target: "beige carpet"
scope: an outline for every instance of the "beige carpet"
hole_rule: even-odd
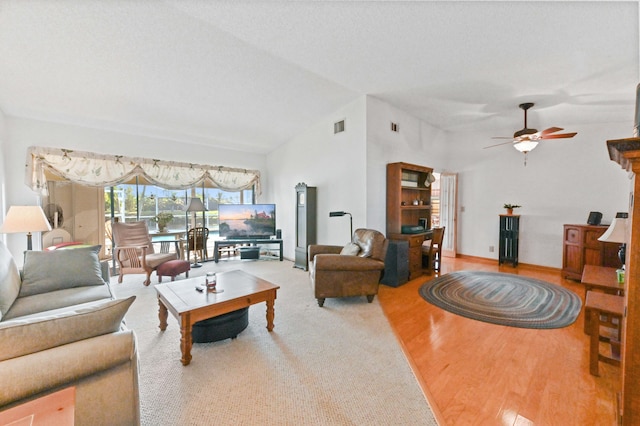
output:
[[[141,412],[142,425],[437,425],[429,406],[376,299],[370,305],[365,298],[326,299],[325,308],[319,308],[311,292],[307,272],[292,267],[292,262],[224,260],[217,264],[207,261],[202,268],[192,269],[190,277],[200,276],[208,272],[241,269],[281,286],[275,305],[275,328],[271,334],[266,329],[265,304],[253,305],[249,312],[249,326],[236,339],[204,344],[194,344],[191,364],[185,367],[180,363],[179,330],[176,320],[170,315],[168,329],[163,333],[158,329],[157,302],[154,286],[158,279],[153,273],[151,286],[143,287],[143,275],[126,276],[122,285],[112,278],[112,286],[117,297],[138,296],[126,317],[127,325],[136,332],[139,343]]]

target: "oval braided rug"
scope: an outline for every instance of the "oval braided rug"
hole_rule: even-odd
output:
[[[469,318],[486,322],[514,327],[543,329],[560,328],[570,325],[575,321],[581,309],[581,300],[575,293],[562,287],[539,280],[511,274],[475,271],[458,271],[441,276],[425,283],[419,290],[421,296],[430,303],[450,312]]]

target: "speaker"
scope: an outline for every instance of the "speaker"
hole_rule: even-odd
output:
[[[282,233],[281,229],[276,229],[276,239],[281,239],[282,237]]]
[[[589,215],[587,222],[590,225],[600,225],[602,217],[602,213],[600,212],[590,212]]]
[[[388,248],[385,259],[385,267],[381,283],[393,287],[398,287],[408,281],[409,273],[409,263],[408,254],[409,246],[408,241],[402,240],[389,240]]]

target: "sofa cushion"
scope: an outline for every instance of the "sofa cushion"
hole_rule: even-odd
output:
[[[354,234],[353,238],[353,242],[359,246],[361,250],[358,255],[361,257],[371,257],[373,252],[374,236],[375,236],[374,231],[362,229],[358,229]]]
[[[84,286],[105,285],[102,275],[101,267],[98,255],[101,245],[65,250],[57,250],[49,252],[43,251],[25,251],[25,261],[23,269],[23,281],[19,296],[21,297],[44,293],[62,289]]]
[[[361,257],[373,258],[379,260],[384,260],[386,251],[385,238],[383,234],[376,230],[359,228],[355,232],[352,241],[358,245],[361,250],[358,255]]]
[[[176,259],[177,257],[176,253],[148,253],[145,258],[147,266],[153,269],[157,268],[162,263]]]
[[[17,266],[11,254],[4,244],[5,243],[0,242],[0,320],[4,316],[11,307],[18,296],[20,290],[21,280]]]
[[[28,319],[17,319],[0,323],[0,362],[5,360],[59,346],[73,342],[117,331],[120,329],[123,318],[131,304],[135,299],[135,295],[126,299],[106,300],[97,302],[89,306],[81,307],[55,315]]]
[[[340,254],[343,255],[349,255],[353,256],[357,255],[360,251],[360,246],[352,242],[348,242],[341,251]]]
[[[64,310],[75,309],[75,305],[105,300],[114,299],[113,295],[109,286],[105,284],[101,286],[89,286],[66,289],[17,298],[7,313],[3,316],[2,320],[19,319],[26,316],[46,316],[52,314],[48,311],[57,310]]]

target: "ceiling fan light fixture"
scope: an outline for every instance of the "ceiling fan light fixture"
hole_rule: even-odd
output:
[[[518,151],[524,154],[525,159],[524,161],[525,167],[527,162],[527,153],[536,148],[540,140],[553,139],[564,139],[573,137],[578,133],[574,132],[558,134],[560,133],[556,133],[565,129],[557,127],[552,127],[539,131],[536,129],[527,127],[527,110],[534,106],[534,103],[523,103],[518,106],[524,111],[524,128],[515,132],[513,138],[507,137],[494,137],[494,139],[509,139],[509,142],[505,142],[488,146],[484,148],[489,148],[503,145],[510,144]]]
[[[539,142],[538,141],[530,140],[523,140],[513,145],[516,150],[525,154],[531,151],[537,146]]]

